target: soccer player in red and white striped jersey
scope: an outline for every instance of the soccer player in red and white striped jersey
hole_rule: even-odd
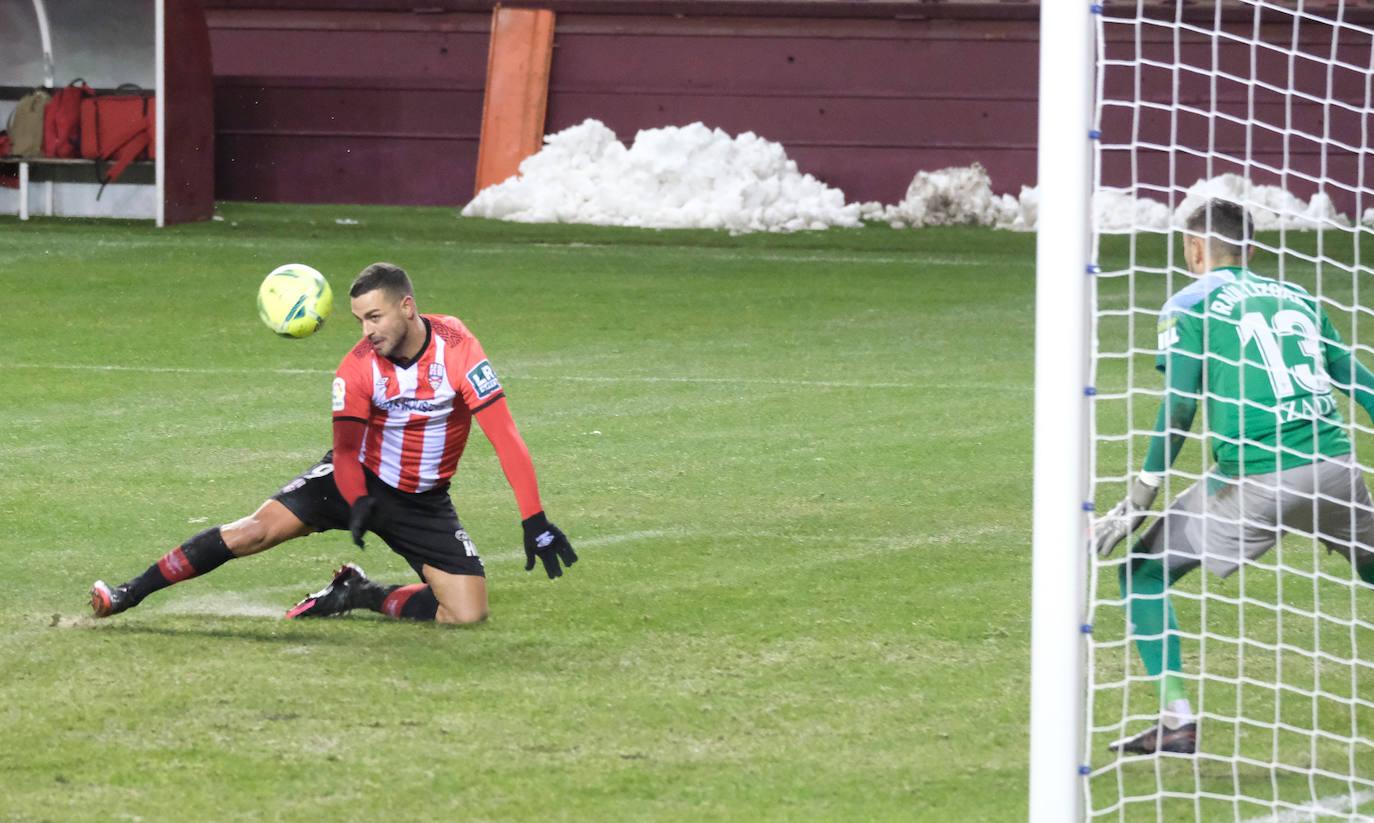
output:
[[[293,538],[328,529],[348,529],[359,548],[370,530],[410,563],[422,583],[390,586],[368,579],[354,563],[345,564],[326,588],[305,598],[287,613],[288,617],[326,616],[362,607],[398,617],[467,624],[485,619],[488,611],[484,566],[447,495],[474,418],[492,444],[515,496],[522,520],[528,572],[538,558],[550,579],[562,575],[562,564],[570,565],[578,559],[566,537],[544,514],[532,460],[510,414],[501,384],[478,341],[456,317],[419,314],[409,276],[393,264],[377,263],[365,268],[350,288],[350,305],[364,336],[343,359],[332,385],[333,450],[247,517],[193,536],[132,580],[113,588],[99,580],[91,587],[91,605],[96,616],[105,617],[131,608],[152,592],[209,571],[231,559],[258,553]]]

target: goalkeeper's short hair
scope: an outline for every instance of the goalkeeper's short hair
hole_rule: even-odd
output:
[[[1186,220],[1185,227],[1189,234],[1205,238],[1213,255],[1234,257],[1243,261],[1250,243],[1253,239],[1253,220],[1245,208],[1235,202],[1214,197],[1198,207]]]

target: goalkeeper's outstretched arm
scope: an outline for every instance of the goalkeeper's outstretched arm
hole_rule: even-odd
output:
[[[1197,393],[1201,383],[1201,361],[1191,358],[1175,357],[1167,372],[1168,387],[1159,408],[1154,431],[1142,470],[1128,485],[1127,496],[1092,525],[1091,546],[1102,557],[1108,557],[1118,544],[1140,525],[1153,503],[1165,473],[1173,463],[1187,438],[1197,411]]]
[[[1187,433],[1191,428],[1198,408],[1197,393],[1201,385],[1201,361],[1186,357],[1175,357],[1168,370],[1166,394],[1159,407],[1154,431],[1143,467],[1144,472],[1150,474],[1163,474],[1171,467],[1187,438]]]

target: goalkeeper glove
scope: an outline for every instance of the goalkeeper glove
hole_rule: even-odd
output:
[[[350,507],[349,518],[349,529],[352,535],[353,542],[361,549],[365,549],[363,536],[368,529],[376,503],[376,498],[366,494],[357,498]]]
[[[1111,555],[1117,545],[1136,529],[1145,518],[1157,494],[1161,476],[1143,473],[1130,482],[1127,497],[1114,506],[1108,513],[1093,522],[1090,539],[1094,549],[1100,557],[1105,558]]]
[[[522,521],[527,562],[525,568],[527,572],[534,568],[536,557],[541,561],[549,578],[553,579],[563,575],[559,562],[560,558],[564,564],[569,566],[576,562],[578,558],[570,543],[562,531],[548,520],[544,512],[541,511]]]

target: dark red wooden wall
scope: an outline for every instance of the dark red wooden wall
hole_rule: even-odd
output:
[[[701,122],[734,135],[747,130],[784,145],[801,170],[843,190],[849,200],[899,201],[916,170],[983,162],[997,190],[1014,192],[1035,180],[1036,24],[1022,3],[998,16],[923,17],[912,3],[706,2],[680,3],[552,2],[557,18],[546,131],[553,133],[590,117],[604,121],[627,145],[641,129]],[[491,3],[452,2],[425,13],[387,8],[400,3],[304,0],[285,10],[250,0],[207,0],[216,85],[217,195],[226,200],[461,205],[473,194]]]
[[[1370,6],[1347,14],[1357,25],[1335,30],[1313,18],[1269,10],[1256,26],[1253,17],[1228,20],[1223,30],[1239,38],[1189,36],[1177,41],[1172,30],[1161,26],[1107,23],[1107,61],[1102,80],[1105,99],[1139,102],[1130,106],[1110,105],[1103,117],[1103,144],[1118,146],[1103,156],[1103,183],[1120,186],[1138,178],[1153,187],[1185,189],[1199,179],[1235,173],[1258,185],[1279,187],[1306,201],[1320,191],[1331,197],[1338,211],[1356,219],[1374,203],[1365,191],[1374,181],[1374,41],[1370,32]],[[1175,137],[1195,151],[1163,151]],[[1145,189],[1138,194],[1161,200],[1166,196]],[[1337,9],[1316,7],[1312,11],[1334,16]]]
[[[421,15],[407,13],[233,11],[209,12],[215,73],[218,197],[233,200],[440,205],[465,203],[471,197],[483,93],[489,14]]]
[[[537,4],[557,13],[546,132],[556,132],[590,117],[601,119],[627,144],[640,129],[701,122],[733,134],[750,131],[782,144],[801,170],[843,190],[849,200],[900,201],[915,172],[980,162],[989,171],[995,193],[1013,193],[1036,182],[1039,8],[1034,2],[843,0],[548,0]],[[216,101],[216,188],[219,198],[280,201],[461,205],[472,197],[492,0],[424,0],[424,11],[412,11],[416,0],[205,0],[213,49]],[[1264,48],[1187,35],[1178,48],[1165,28],[1107,27],[1111,56],[1131,56],[1138,38],[1143,55],[1166,60],[1183,53],[1200,71],[1107,69],[1106,88],[1130,96],[1137,85],[1151,106],[1130,113],[1109,109],[1105,137],[1132,147],[1106,155],[1101,175],[1107,185],[1125,185],[1136,168],[1149,184],[1179,192],[1201,177],[1236,170],[1263,184],[1283,185],[1306,199],[1324,187],[1346,214],[1370,205],[1338,181],[1374,180],[1369,143],[1371,41],[1350,28],[1337,37],[1342,65],[1332,72],[1310,58],[1329,54],[1333,31],[1308,19],[1296,30],[1291,17],[1271,8],[1259,27]],[[1331,89],[1355,108],[1324,107],[1305,95],[1279,94],[1222,80],[1216,86],[1218,116],[1187,113],[1211,107],[1213,53],[1219,69],[1247,73],[1253,59],[1264,79],[1320,97]],[[1175,133],[1191,144],[1243,156],[1247,145],[1260,165],[1236,166],[1151,147]],[[1260,117],[1279,123],[1289,116],[1294,127],[1358,149],[1325,159],[1317,142],[1253,124]],[[1149,14],[1212,25],[1211,6],[1163,1],[1143,6]],[[1222,17],[1241,35],[1254,32],[1253,6],[1223,2]],[[1357,4],[1344,13],[1351,22],[1374,26],[1374,4]],[[1109,0],[1106,8],[1136,15],[1136,0]],[[1123,131],[1139,113],[1140,134]]]
[[[878,19],[781,19],[636,21],[623,18],[576,19],[567,20],[553,66],[548,126],[555,130],[591,116],[603,120],[625,141],[647,125],[680,125],[698,121],[734,135],[748,130],[783,145],[801,170],[843,190],[850,200],[899,201],[916,171],[981,161],[1000,184],[1013,190],[1034,178],[1037,44],[1032,29],[998,22]],[[976,70],[969,70],[970,57],[980,62]],[[998,60],[982,59],[995,50]]]

